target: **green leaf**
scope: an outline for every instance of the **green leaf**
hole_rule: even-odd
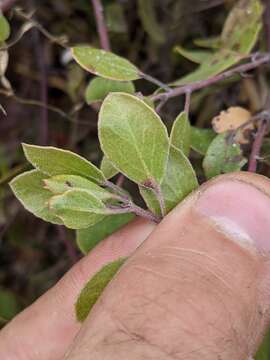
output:
[[[102,159],[101,163],[100,168],[102,172],[106,178],[107,179],[109,179],[115,176],[119,172],[107,158],[105,155]]]
[[[211,49],[217,49],[221,47],[221,40],[220,36],[214,36],[216,37],[202,38],[194,39],[193,43],[198,46],[201,47]]]
[[[7,320],[11,320],[20,310],[20,306],[16,297],[11,291],[3,289],[0,288],[0,318]]]
[[[205,80],[220,73],[224,71],[241,60],[244,56],[243,54],[239,54],[227,49],[221,49],[220,51],[212,55],[207,61],[202,63],[196,70],[180,79],[172,83],[172,85],[177,86],[195,82],[198,81]]]
[[[107,79],[123,81],[135,80],[141,78],[139,69],[134,65],[127,60],[113,53],[107,51],[94,48],[87,46],[80,46],[72,48],[73,57],[79,64],[79,65],[89,72]]]
[[[255,360],[269,360],[270,358],[270,332],[268,329],[268,332],[264,339],[264,340],[259,349],[255,357]]]
[[[87,179],[81,177],[76,175],[58,175],[44,180],[45,188],[49,190],[54,194],[62,194],[68,190],[77,189],[82,189],[86,190],[98,198],[103,201],[110,199],[115,195],[92,182]]]
[[[235,6],[229,15],[224,25],[221,37],[221,49],[215,52],[212,56],[207,59],[193,72],[171,84],[176,86],[198,81],[204,80],[220,73],[239,62],[242,59],[252,50],[257,41],[259,33],[262,27],[262,23],[261,19],[263,10],[260,0],[240,0]]]
[[[101,241],[128,223],[135,218],[133,214],[128,213],[126,214],[122,214],[110,215],[104,218],[96,224],[88,228],[84,229],[77,230],[76,235],[77,243],[81,251],[85,254],[89,252]]]
[[[106,22],[109,32],[120,33],[127,33],[127,25],[124,12],[123,5],[124,4],[116,3],[112,3],[105,6],[105,14]]]
[[[95,224],[103,219],[107,212],[108,212],[103,202],[95,196],[86,190],[82,190],[74,189],[75,190],[70,190],[61,195],[56,195],[52,197],[49,201],[49,206],[53,211],[62,221],[66,227],[73,229],[87,228],[88,227]]]
[[[68,175],[76,175],[88,178],[95,182],[102,183],[105,179],[101,171],[95,166],[90,162],[78,155],[67,150],[59,149],[54,147],[34,146],[36,145],[23,144],[24,153],[28,161],[36,168],[45,174],[52,176],[65,174]]]
[[[166,128],[157,114],[143,101],[132,95],[121,93],[113,93],[108,96],[103,103],[99,115],[99,137],[102,149],[107,158],[112,162],[115,167],[133,181],[143,185],[151,181],[160,183],[163,177],[167,161],[169,145],[169,141]]]
[[[191,148],[198,153],[202,155],[205,155],[209,146],[216,135],[214,131],[211,129],[203,129],[195,127],[191,127]]]
[[[3,15],[0,10],[0,42],[4,42],[5,41],[9,38],[11,30],[10,27],[9,23],[4,15]]]
[[[170,138],[171,144],[175,146],[176,148],[181,150],[184,154],[184,155],[188,156],[190,150],[191,136],[191,126],[188,118],[188,114],[185,112],[181,112],[175,120],[171,131]]]
[[[216,136],[210,145],[208,149],[205,157],[203,161],[203,166],[206,177],[209,179],[220,174],[238,171],[247,163],[246,159],[242,156],[242,152],[239,144],[233,143],[230,142],[229,136],[227,133],[223,133]]]
[[[62,222],[53,212],[49,210],[48,203],[49,199],[51,198],[52,194],[49,190],[43,188],[43,181],[47,176],[37,170],[31,170],[33,171],[26,172],[20,175],[15,178],[10,182],[10,186],[13,192],[18,199],[26,209],[38,217],[46,221],[51,222],[57,224],[62,224]]]
[[[257,40],[258,35],[262,27],[262,23],[261,19],[263,11],[263,7],[260,0],[239,0],[235,5],[229,14],[224,25],[221,36],[221,42],[223,46],[229,49],[243,54],[247,54],[251,51],[255,44]]]
[[[178,149],[171,145],[169,155],[166,171],[164,178],[161,184],[161,192],[162,192],[165,204],[165,212],[168,213],[172,209],[192,191],[198,187],[198,182],[194,171],[189,161],[182,151]],[[161,215],[160,207],[158,202],[154,193],[151,189],[140,187],[140,191],[148,207],[157,215]]]
[[[86,89],[85,96],[86,102],[89,104],[99,101],[103,101],[108,94],[112,92],[121,92],[128,93],[132,94],[135,93],[135,89],[134,84],[130,81],[126,82],[122,82],[98,77],[90,81],[90,82]]]
[[[189,50],[185,49],[179,45],[174,47],[174,52],[175,52],[181,55],[185,58],[195,63],[200,64],[206,61],[210,58],[212,54],[210,51],[202,50]]]
[[[156,4],[154,0],[138,0],[138,12],[144,29],[148,34],[153,41],[154,42],[158,44],[163,44],[166,40],[165,34],[157,18],[155,6]]]
[[[75,305],[76,315],[78,321],[83,322],[86,318],[102,293],[105,288],[109,283],[118,271],[122,265],[123,265],[127,258],[121,258],[117,260],[107,264],[93,276],[83,289],[80,294],[78,299]]]

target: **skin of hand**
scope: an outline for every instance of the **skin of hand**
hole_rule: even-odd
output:
[[[140,360],[144,359],[167,360],[181,359],[190,360],[247,360],[253,357],[269,324],[270,310],[270,180],[262,176],[249,173],[234,173],[216,178],[202,186],[177,207],[157,226],[139,218],[101,243],[93,251],[70,270],[59,283],[13,320],[0,333],[0,355],[5,360],[80,360],[84,359],[99,360]],[[74,314],[74,303],[85,282],[103,265],[110,261],[126,255],[131,255],[103,293],[83,325],[77,323]]]

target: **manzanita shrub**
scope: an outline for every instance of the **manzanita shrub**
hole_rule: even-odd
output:
[[[238,81],[240,72],[254,68],[256,60],[265,63],[270,60],[263,54],[251,54],[261,30],[263,7],[259,0],[240,0],[233,8],[226,21],[220,36],[214,39],[200,42],[204,49],[186,50],[179,46],[174,50],[199,66],[194,71],[170,84],[165,84],[144,73],[128,60],[113,53],[86,45],[73,46],[70,50],[74,59],[83,69],[97,76],[91,80],[85,91],[85,99],[88,104],[101,103],[98,119],[98,135],[101,149],[104,155],[99,167],[79,155],[63,149],[27,144],[23,144],[24,155],[34,169],[21,174],[12,180],[10,185],[15,195],[27,210],[43,220],[76,230],[78,246],[85,255],[101,240],[132,220],[136,216],[142,216],[157,223],[200,184],[189,158],[191,152],[196,153],[204,172],[203,179],[209,179],[217,175],[242,169],[247,161],[243,154],[243,144],[236,135],[242,130],[243,126],[216,132],[211,129],[201,129],[191,125],[189,117],[189,105],[191,93],[219,81]],[[77,320],[83,321],[105,287],[126,259],[119,259],[103,267],[89,282],[82,291],[76,305]],[[186,106],[175,119],[169,132],[159,114],[159,110],[164,102],[170,98],[182,94],[186,95]],[[137,205],[127,191],[116,184],[113,180],[117,174],[121,174],[136,184],[146,205],[144,208]],[[134,82],[142,77],[157,85],[156,91],[151,95],[137,93]],[[0,41],[4,42],[9,37],[9,26],[3,15],[0,19]],[[245,65],[231,68],[242,61]],[[158,42],[162,40],[157,31]]]

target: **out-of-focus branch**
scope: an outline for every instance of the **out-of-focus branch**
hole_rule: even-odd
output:
[[[96,23],[100,41],[100,44],[103,49],[109,51],[111,50],[110,44],[107,27],[105,21],[103,11],[103,7],[101,1],[102,0],[91,0],[95,15]]]
[[[18,0],[2,0],[4,1],[0,2],[0,8],[2,12],[5,12],[9,10],[17,1]]]

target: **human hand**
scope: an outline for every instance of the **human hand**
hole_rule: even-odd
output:
[[[246,360],[254,355],[269,322],[270,268],[269,256],[270,244],[270,181],[262,176],[246,173],[233,173],[216,179],[206,184],[170,213],[158,226],[141,219],[136,220],[98,245],[94,250],[71,269],[59,283],[18,316],[0,332],[0,354],[4,360],[58,360],[64,357],[69,360],[91,359],[96,360],[146,359],[225,360]],[[74,304],[85,282],[103,265],[120,257],[129,255],[134,252],[106,289],[83,325],[77,324],[74,313]]]

